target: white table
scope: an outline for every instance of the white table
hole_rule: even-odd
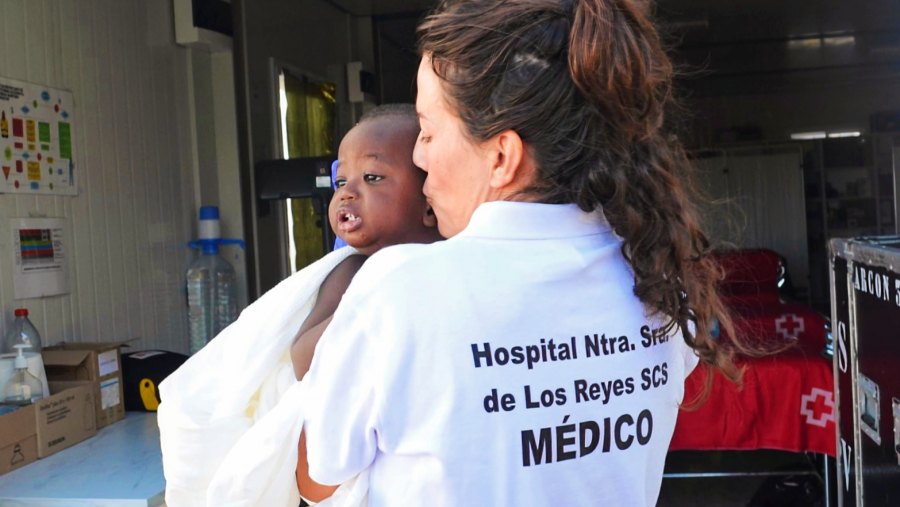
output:
[[[0,506],[9,507],[156,507],[164,504],[165,483],[162,466],[156,413],[129,412],[124,420],[101,429],[96,436],[58,453],[0,477]]]

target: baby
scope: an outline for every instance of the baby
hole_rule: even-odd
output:
[[[298,332],[291,350],[291,357],[298,381],[308,371],[315,346],[331,319],[352,278],[368,257],[384,247],[404,243],[429,243],[442,239],[438,234],[435,217],[426,201],[422,190],[426,174],[412,163],[412,153],[419,131],[418,121],[413,104],[391,104],[378,107],[369,112],[342,140],[338,155],[338,167],[335,179],[336,190],[329,208],[330,223],[337,236],[360,253],[349,257],[336,267],[321,285],[314,307]]]
[[[405,243],[429,243],[440,240],[436,218],[427,203],[422,190],[426,174],[412,163],[412,155],[419,131],[418,119],[413,104],[383,105],[364,115],[359,124],[346,135],[340,145],[335,183],[336,189],[329,208],[330,223],[337,236],[360,253],[347,258],[326,277],[320,288],[314,307],[296,335],[291,350],[291,358],[297,380],[301,379],[309,369],[316,344],[331,320],[336,309],[352,278],[368,257],[384,247]],[[337,488],[318,485],[308,480],[305,443],[301,438],[297,478],[299,486],[310,501],[321,501]]]

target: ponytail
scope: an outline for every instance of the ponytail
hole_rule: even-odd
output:
[[[635,0],[580,0],[575,2],[575,6],[569,45],[568,62],[572,79],[583,96],[609,123],[627,129],[616,133],[628,140],[639,140],[662,127],[663,107],[669,99],[673,67],[664,52],[658,35],[643,9]]]
[[[575,203],[587,213],[601,208],[613,229],[623,239],[622,252],[635,274],[634,293],[649,310],[668,317],[669,329],[679,326],[686,344],[696,351],[702,363],[739,382],[743,371],[732,362],[735,351],[753,357],[771,352],[763,346],[748,344],[735,334],[732,320],[716,289],[723,274],[710,255],[710,242],[702,228],[698,208],[699,197],[692,184],[691,167],[685,152],[675,138],[664,131],[666,112],[674,107],[672,91],[673,69],[642,0],[445,0],[419,28],[421,52],[430,54],[434,70],[443,81],[446,97],[465,125],[469,137],[480,143],[506,130],[515,130],[532,151],[537,169],[537,181],[527,191],[538,201],[548,203]],[[716,341],[709,332],[717,324],[729,341]],[[713,376],[709,374],[703,397],[709,392]]]

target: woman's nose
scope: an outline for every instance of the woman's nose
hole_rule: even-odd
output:
[[[413,163],[427,173],[428,170],[424,154],[424,150],[420,137],[417,141],[414,148],[413,157]]]

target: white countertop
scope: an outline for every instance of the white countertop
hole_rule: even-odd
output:
[[[66,506],[89,507],[156,507],[164,504],[165,483],[162,466],[156,413],[129,412],[124,420],[101,429],[96,436],[58,453],[0,477],[0,504],[4,507],[57,507]]]

